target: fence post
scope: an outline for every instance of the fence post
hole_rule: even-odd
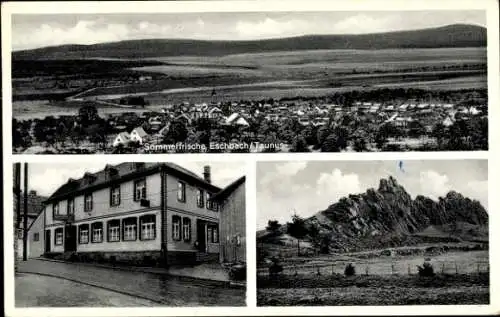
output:
[[[391,263],[391,275],[395,274],[394,273],[394,263]]]
[[[408,275],[411,275],[411,270],[409,262],[407,265],[408,273]]]
[[[334,264],[332,264],[332,272],[331,270],[333,276],[334,274]]]
[[[445,264],[444,260],[442,263],[441,271],[442,275],[444,272]]]
[[[477,266],[477,272],[479,275],[480,271],[480,265],[478,261]]]
[[[365,274],[368,275],[369,273],[369,268],[368,264],[365,268]]]
[[[455,262],[455,267],[456,275],[458,275],[458,268],[456,260]]]

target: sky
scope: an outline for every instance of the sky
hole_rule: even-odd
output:
[[[17,14],[12,16],[12,50],[18,50],[66,44],[91,44],[135,39],[166,38],[181,38],[215,40],[247,40],[296,36],[312,34],[356,34],[427,28],[459,23],[473,24],[486,26],[486,16],[484,11],[476,10],[459,11],[445,10],[427,11],[333,11],[311,12],[274,12],[174,13],[97,14]]]
[[[69,178],[77,179],[82,178],[85,172],[96,172],[105,168],[106,162],[94,163],[90,162],[85,164],[79,163],[75,164],[71,163],[67,163],[54,165],[53,163],[35,163],[29,164],[28,172],[29,176],[28,180],[29,190],[36,190],[38,195],[49,196],[60,186],[67,182]],[[177,164],[193,172],[202,177],[203,169],[205,165],[211,165],[211,175],[213,184],[222,188],[234,181],[245,174],[245,163],[239,162],[174,162]],[[113,164],[110,165],[116,165],[119,163]]]
[[[302,217],[309,217],[335,203],[344,196],[366,192],[370,188],[378,188],[380,179],[387,178],[392,175],[406,190],[413,198],[420,194],[436,200],[450,191],[454,190],[469,198],[479,200],[488,211],[488,169],[487,160],[411,160],[403,162],[401,171],[398,161],[285,161],[261,162],[257,164],[257,230],[264,229],[269,219],[284,223],[291,220],[291,216],[295,213]]]

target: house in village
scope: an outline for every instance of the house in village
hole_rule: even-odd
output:
[[[142,143],[147,142],[150,137],[144,130],[142,127],[136,127],[130,134],[130,140],[133,142],[137,142],[140,144],[144,144]]]
[[[449,127],[453,125],[454,123],[454,119],[453,119],[449,116],[447,116],[442,122],[442,123],[445,127]]]
[[[120,132],[115,138],[113,142],[113,147],[114,147],[121,146],[119,145],[125,146],[131,142],[131,138],[129,133],[127,132]]]
[[[232,114],[226,118],[225,123],[226,125],[241,126],[249,126],[249,124],[247,120],[242,116],[238,113],[234,113]]]
[[[204,168],[203,177],[172,163],[135,163],[108,165],[102,170],[95,173],[87,173],[80,179],[70,179],[56,190],[45,202],[45,207],[41,215],[33,224],[30,235],[38,234],[39,240],[35,242],[42,247],[42,254],[74,253],[113,262],[129,262],[165,266],[173,264],[193,264],[211,261],[226,260],[243,259],[245,247],[244,241],[244,187],[239,180],[222,190],[211,183],[211,173],[209,165]],[[224,245],[220,239],[220,225],[224,225]],[[226,251],[220,256],[221,248]]]

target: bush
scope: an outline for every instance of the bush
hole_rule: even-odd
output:
[[[354,265],[351,263],[349,263],[346,267],[344,271],[345,276],[354,276],[356,273]]]
[[[229,273],[229,277],[233,280],[236,280],[241,281],[246,280],[246,265],[244,264],[238,264],[231,266]]]
[[[426,277],[430,277],[435,276],[434,269],[431,263],[427,262],[424,262],[422,266],[417,266],[419,276]]]
[[[282,272],[283,270],[283,266],[280,264],[279,264],[277,259],[273,259],[273,262],[269,268],[269,275],[271,276],[275,276]]]

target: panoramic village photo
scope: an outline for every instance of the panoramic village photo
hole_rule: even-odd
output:
[[[353,152],[408,151],[467,151],[488,149],[487,42],[486,15],[484,10],[429,10],[415,11],[228,12],[99,14],[12,14],[12,152],[20,154],[169,153]]]
[[[128,162],[117,164],[91,163],[68,163],[55,165],[48,163],[14,163],[14,191],[15,307],[97,307],[182,306],[244,306],[246,301],[245,162],[187,162],[180,164],[168,162]]]
[[[268,306],[455,305],[490,304],[489,220],[488,205],[488,160],[416,160],[388,161],[287,161],[259,162],[257,168],[257,306]]]

